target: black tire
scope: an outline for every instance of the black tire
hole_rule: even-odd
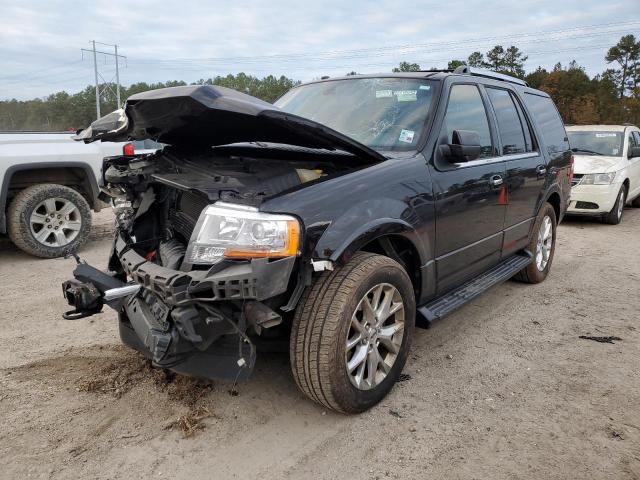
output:
[[[545,203],[540,210],[537,216],[534,224],[528,249],[533,255],[533,261],[525,268],[512,277],[516,280],[532,284],[540,283],[545,280],[550,270],[555,252],[557,223],[555,211],[552,205]],[[538,240],[547,216],[550,219],[552,231],[551,234],[551,245],[548,258],[542,269],[540,268],[537,257],[538,253]]]
[[[632,207],[636,208],[640,208],[640,196],[638,196],[631,202]]]
[[[312,400],[330,409],[343,413],[357,413],[365,411],[379,402],[392,388],[404,367],[410,346],[415,322],[415,301],[412,283],[401,265],[390,258],[370,253],[358,252],[346,265],[331,272],[324,272],[305,293],[295,313],[290,342],[290,353],[293,375],[300,390]],[[381,285],[391,285],[400,296],[403,303],[404,332],[394,360],[383,380],[375,386],[367,390],[356,388],[347,371],[347,339],[352,327],[352,318],[365,294]]]
[[[51,258],[63,256],[75,251],[87,240],[91,227],[91,213],[89,205],[82,195],[75,190],[65,186],[54,184],[40,184],[28,187],[18,193],[13,199],[9,206],[7,214],[7,228],[9,237],[16,246],[28,254],[44,258]],[[42,240],[38,240],[36,236],[41,230],[36,231],[31,223],[32,215],[41,211],[43,202],[58,198],[53,204],[56,208],[71,204],[77,208],[67,216],[63,214],[59,217],[47,218],[47,224],[42,224],[42,229],[49,228],[53,234]],[[67,238],[68,244],[56,238],[58,232],[63,233]],[[46,208],[41,216],[50,217]],[[73,224],[73,229],[66,228]]]
[[[608,224],[615,225],[619,224],[621,220],[624,209],[624,206],[626,202],[626,187],[627,186],[623,185],[620,190],[617,197],[616,201],[611,211],[607,214],[603,216],[603,221]]]

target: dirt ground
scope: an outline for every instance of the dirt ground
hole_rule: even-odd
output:
[[[214,479],[243,478],[384,479],[389,478],[478,479],[639,479],[640,471],[640,209],[628,209],[620,226],[608,226],[595,221],[569,220],[561,225],[552,273],[545,283],[532,286],[507,281],[427,330],[416,330],[412,353],[404,372],[408,375],[379,406],[359,416],[348,417],[327,412],[304,398],[296,389],[285,354],[260,355],[254,376],[231,394],[231,383],[203,383],[151,369],[141,356],[119,345],[115,316],[110,310],[88,320],[66,321],[59,316],[66,308],[59,284],[71,275],[73,260],[41,260],[24,255],[2,237],[0,249],[0,478],[70,478],[129,479],[139,478]],[[110,211],[96,215],[92,238],[80,254],[93,264],[104,267],[110,242]],[[622,338],[611,345],[578,338],[582,335],[615,336]]]

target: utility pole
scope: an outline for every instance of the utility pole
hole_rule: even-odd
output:
[[[96,106],[97,118],[101,118],[100,105],[100,99],[99,84],[97,64],[95,41],[92,41],[93,47],[94,74],[95,76],[95,88]]]
[[[119,71],[118,50],[118,46],[114,44],[115,56],[115,60],[116,84],[116,88],[117,92],[116,94],[117,100],[117,104],[118,108],[121,106],[120,89]]]
[[[121,108],[120,82],[119,71],[119,63],[120,59],[124,59],[126,63],[126,57],[118,54],[118,45],[106,44],[92,40],[92,49],[88,50],[83,48],[80,50],[83,52],[91,53],[93,57],[95,84],[96,108],[97,119],[101,117],[100,100],[101,94],[107,89],[111,90],[116,96],[117,107]],[[115,75],[116,91],[114,93],[111,85],[114,79],[113,78],[108,82],[99,74],[97,59],[97,54],[114,57],[115,61]],[[96,43],[102,45],[114,47],[114,53],[107,52],[96,50]],[[101,93],[100,80],[101,78],[104,86]]]

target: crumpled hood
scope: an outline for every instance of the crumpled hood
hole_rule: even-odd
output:
[[[130,140],[151,139],[174,146],[187,148],[216,146],[240,142],[269,142],[332,150],[339,149],[360,156],[374,158],[378,161],[386,160],[382,154],[326,126],[308,119],[287,113],[273,105],[253,97],[225,87],[209,86],[181,86],[148,91],[129,97],[123,110],[117,110],[93,122],[90,127],[78,133],[74,138],[89,143],[97,140],[119,142]]]
[[[581,155],[574,155],[574,171],[579,174],[600,173],[607,173],[616,171],[623,167],[624,162],[622,157],[616,156]]]

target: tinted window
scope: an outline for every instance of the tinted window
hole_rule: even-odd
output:
[[[560,152],[568,150],[569,146],[567,141],[563,123],[557,110],[551,98],[526,93],[524,96],[526,104],[533,114],[542,134],[547,150],[551,153]]]
[[[480,158],[485,158],[493,156],[493,150],[489,126],[485,108],[479,91],[477,87],[473,85],[454,85],[451,89],[449,100],[442,130],[446,131],[447,139],[447,143],[452,144],[453,130],[467,130],[477,132],[480,138],[480,143],[482,148]]]
[[[502,154],[505,155],[523,153],[531,151],[530,142],[527,142],[525,135],[525,129],[528,130],[526,123],[519,113],[509,91],[491,88],[487,88],[490,100],[496,115],[502,146]]]
[[[525,135],[526,150],[527,152],[537,150],[537,148],[531,129],[530,123],[527,119],[526,115],[524,112],[521,104],[513,94],[510,94],[514,100]]]
[[[631,148],[640,146],[640,132],[635,131],[631,133],[629,144],[628,151],[630,154],[631,152]],[[636,157],[631,157],[634,158]]]

